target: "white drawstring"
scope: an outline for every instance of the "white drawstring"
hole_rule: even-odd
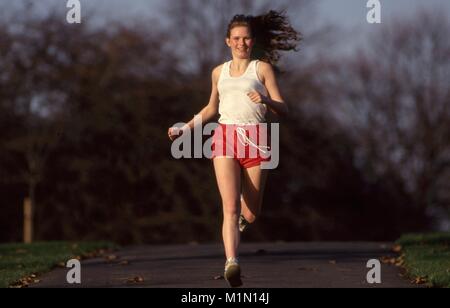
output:
[[[241,127],[237,127],[236,130],[238,134],[238,138],[242,145],[244,146],[251,145],[255,147],[260,151],[265,154],[270,150],[270,147],[268,146],[259,146],[254,143],[249,137],[247,137],[246,131],[245,129]]]

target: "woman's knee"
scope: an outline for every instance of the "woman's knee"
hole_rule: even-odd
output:
[[[238,217],[239,215],[240,201],[236,200],[232,201],[224,201],[223,204],[223,212],[226,217]]]
[[[251,212],[244,214],[244,217],[247,222],[251,224],[255,222],[257,218],[257,214],[255,214]]]

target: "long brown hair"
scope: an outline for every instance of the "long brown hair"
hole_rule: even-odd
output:
[[[256,41],[251,55],[252,59],[256,59],[271,63],[273,66],[277,63],[281,56],[279,51],[288,51],[292,50],[297,51],[297,47],[302,39],[301,33],[297,32],[290,24],[289,21],[284,12],[279,12],[271,10],[266,14],[257,16],[245,15],[235,15],[229,24],[227,30],[227,37],[230,38],[232,29],[241,26],[249,27],[252,36]]]

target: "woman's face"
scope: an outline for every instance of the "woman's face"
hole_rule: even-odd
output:
[[[232,29],[230,34],[230,38],[226,38],[226,44],[230,47],[233,57],[241,59],[246,59],[250,58],[253,45],[254,45],[254,40],[251,35],[250,29],[245,26],[239,26]]]

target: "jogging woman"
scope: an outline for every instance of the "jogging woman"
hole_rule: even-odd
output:
[[[283,14],[273,11],[257,17],[240,15],[236,15],[229,24],[225,41],[231,52],[232,60],[216,67],[212,73],[212,91],[208,105],[199,114],[203,124],[213,120],[218,113],[220,116],[219,125],[214,132],[212,150],[212,159],[223,208],[223,222],[222,233],[226,259],[224,276],[232,288],[242,285],[241,270],[238,259],[238,250],[240,235],[247,225],[253,223],[260,213],[268,170],[262,169],[261,164],[270,159],[266,155],[271,148],[266,144],[261,144],[259,140],[270,140],[264,125],[267,112],[272,112],[281,117],[288,113],[288,108],[279,91],[273,66],[279,58],[278,50],[294,50],[300,38],[299,34],[292,28]],[[194,118],[180,131],[170,127],[168,134],[170,139],[174,140],[182,134],[184,129],[194,129]]]

